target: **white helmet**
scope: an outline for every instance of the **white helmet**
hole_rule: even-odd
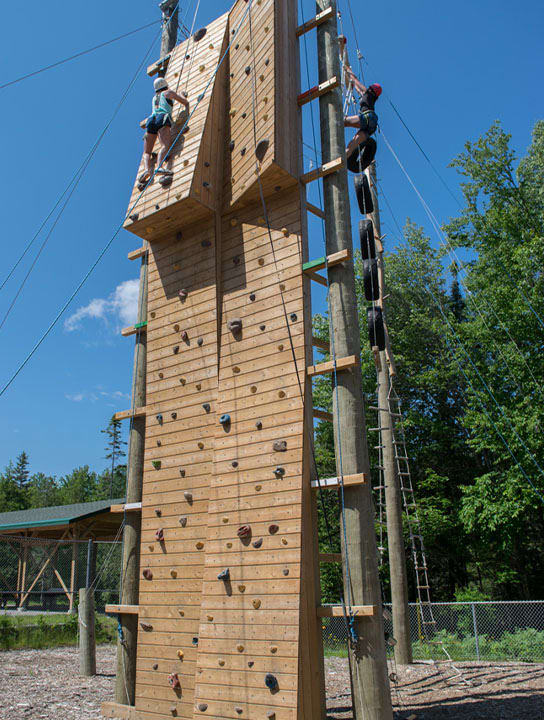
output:
[[[163,77],[158,77],[154,82],[154,88],[156,92],[167,89],[168,85],[166,81]]]

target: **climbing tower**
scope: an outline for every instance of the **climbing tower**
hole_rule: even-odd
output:
[[[322,370],[312,366],[312,343],[307,264],[305,181],[312,179],[302,175],[297,33],[296,4],[287,0],[239,0],[231,11],[194,35],[148,72],[165,71],[169,87],[189,93],[190,114],[177,123],[172,182],[158,182],[158,176],[144,189],[134,185],[125,228],[145,241],[129,258],[148,256],[147,325],[136,330],[147,333],[146,406],[121,415],[146,417],[138,607],[117,606],[117,611],[139,614],[135,708],[123,708],[110,702],[103,707],[104,716],[146,719],[200,717],[292,720],[324,718],[324,688],[320,622],[317,529],[311,471],[312,414],[311,377]]]

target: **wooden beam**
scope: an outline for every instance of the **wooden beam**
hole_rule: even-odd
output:
[[[321,24],[325,22],[332,16],[333,12],[332,8],[330,7],[318,14],[313,18],[309,20],[297,27],[296,32],[296,36],[299,37]]]
[[[124,420],[128,419],[141,417],[145,417],[147,412],[147,408],[142,407],[140,408],[136,408],[133,410],[121,411],[117,413],[113,416],[115,420]]]
[[[142,247],[130,252],[127,256],[129,260],[135,260],[142,257],[143,256],[148,252],[148,248],[146,247]]]
[[[107,702],[102,704],[101,711],[102,716],[108,718],[115,718],[123,720],[139,720],[135,707],[112,702]]]
[[[318,338],[314,336],[312,336],[312,345],[326,352],[330,352],[330,345],[329,343]]]
[[[329,374],[335,371],[335,361],[331,361],[307,367],[307,373],[309,377],[313,377],[317,375]],[[359,366],[359,356],[349,356],[345,358],[340,358],[336,360],[336,371],[343,371]]]
[[[343,605],[337,605],[335,606],[321,606],[317,608],[318,617],[344,617],[345,610]],[[376,611],[376,607],[372,605],[357,605],[349,608],[354,615],[360,617],[373,617]],[[346,607],[346,612],[349,610]]]
[[[325,214],[323,210],[322,210],[318,207],[308,202],[306,202],[306,207],[307,211],[311,213],[324,220],[325,218]]]
[[[69,602],[70,599],[70,594],[68,589],[61,576],[56,567],[54,567],[53,570],[55,575],[59,581],[68,599]]]
[[[317,273],[314,272],[310,270],[306,270],[308,271],[305,271],[305,275],[311,280],[316,282],[328,288],[328,284],[327,279]]]
[[[166,70],[171,56],[170,52],[169,54],[164,56],[154,63],[147,68],[147,74],[151,77],[158,73],[162,69]]]
[[[319,563],[342,563],[342,553],[319,553]]]
[[[311,171],[300,176],[300,180],[304,185],[309,183],[336,172],[344,166],[345,161],[345,157],[341,157],[324,164],[312,171]]]
[[[147,320],[146,322],[140,323],[123,329],[121,333],[123,337],[128,337],[133,335],[139,332],[147,332]]]
[[[78,548],[77,539],[77,532],[74,528],[72,532],[72,554],[70,570],[70,593],[68,614],[73,612],[75,601],[74,595],[76,591],[77,575],[77,552]]]
[[[109,604],[105,606],[105,612],[108,614],[113,614],[118,615],[122,614],[129,615],[139,615],[139,605],[117,605]]]
[[[136,503],[123,504],[113,505],[110,508],[110,513],[119,513],[130,512],[141,511],[142,507],[141,501]]]
[[[20,603],[18,607],[22,607],[28,596],[32,590],[47,568],[61,544],[61,541],[65,538],[69,531],[65,529],[65,531],[55,546],[52,552],[50,552],[45,563],[43,565],[36,577],[25,593],[24,588],[24,581],[22,587],[22,594]],[[27,561],[25,557],[25,566]],[[27,549],[25,547],[25,552]]]
[[[325,82],[311,88],[298,96],[297,101],[299,106],[302,106],[332,90],[339,86],[339,80],[336,76]]]
[[[333,422],[333,417],[332,413],[331,413],[317,409],[313,409],[313,414],[314,418],[329,422]]]
[[[351,259],[351,254],[349,250],[343,250],[336,253],[334,253],[326,257],[322,257],[312,261],[303,264],[303,272],[314,272],[341,264]]]
[[[312,488],[320,489],[327,489],[340,487],[340,481],[338,477],[318,480],[312,480],[311,484]],[[362,485],[367,484],[368,478],[365,474],[361,473],[359,474],[343,476],[343,483],[344,487]]]

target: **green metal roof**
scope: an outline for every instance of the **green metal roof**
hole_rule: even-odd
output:
[[[109,511],[112,505],[125,503],[125,498],[106,500],[69,505],[40,508],[4,513],[0,513],[0,531],[12,529],[66,525],[78,521]]]

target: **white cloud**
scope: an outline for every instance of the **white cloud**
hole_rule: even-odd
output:
[[[64,397],[72,402],[80,403],[78,402],[89,401],[95,404],[99,399],[110,400],[130,399],[130,395],[119,390],[111,392],[107,392],[99,389],[98,394],[93,391],[84,391],[71,394],[66,394]]]
[[[69,400],[73,402],[79,402],[83,401],[84,397],[84,393],[78,393],[73,395],[67,394],[65,397]]]
[[[139,283],[138,279],[126,281],[117,286],[107,299],[99,298],[91,300],[89,304],[80,308],[65,321],[64,326],[66,331],[70,332],[81,329],[84,319],[100,319],[107,323],[110,317],[125,325],[135,324],[137,318]]]

